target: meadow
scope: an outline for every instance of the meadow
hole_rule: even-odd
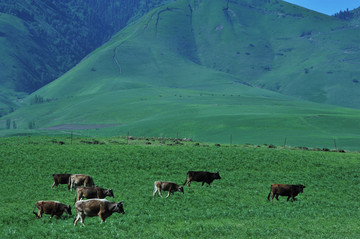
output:
[[[0,238],[198,238],[359,238],[359,201],[358,192],[360,188],[359,169],[360,154],[356,152],[339,153],[335,152],[311,151],[278,147],[274,149],[263,145],[222,145],[218,148],[213,144],[186,142],[181,145],[169,140],[129,140],[119,137],[93,139],[81,138],[74,138],[71,145],[68,137],[29,137],[16,137],[0,138],[0,188],[1,192],[0,219]],[[37,220],[32,211],[37,200],[57,200],[73,206],[75,193],[68,191],[66,185],[59,185],[56,189],[51,189],[53,173],[83,173],[93,176],[96,185],[114,190],[115,198],[107,198],[112,201],[125,201],[125,215],[114,214],[101,224],[98,217],[85,219],[85,228],[78,224],[75,228],[72,223],[76,215],[74,207],[72,216],[64,215],[58,220],[55,216],[50,222],[48,214]],[[187,170],[204,170],[214,172],[219,171],[222,179],[214,181],[210,187],[193,182],[190,188],[185,186],[185,194],[176,193],[168,198],[152,197],[154,180],[172,181],[180,184],[184,183]],[[295,202],[287,202],[285,197],[280,197],[280,201],[268,202],[267,197],[272,183],[305,184],[304,194],[299,194]],[[66,144],[60,145],[60,140]]]

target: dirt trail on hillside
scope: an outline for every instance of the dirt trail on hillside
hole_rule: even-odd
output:
[[[112,127],[121,125],[123,124],[64,124],[62,125],[58,125],[50,127],[44,128],[40,128],[43,130],[78,130],[93,129],[104,128],[108,127]]]

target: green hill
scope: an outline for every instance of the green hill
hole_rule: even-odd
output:
[[[49,1],[11,0],[2,0],[0,6],[0,92],[9,91],[5,94],[1,94],[0,101],[0,116],[9,112],[18,106],[16,98],[23,98],[25,93],[31,93],[57,78],[73,67],[85,56],[110,39],[110,37],[125,26],[151,9],[171,1],[169,0],[155,1],[109,0],[105,2],[95,1],[80,1],[73,0],[65,1],[47,0]]]
[[[16,121],[19,129],[27,128],[33,121],[37,129],[66,124],[119,124],[115,127],[98,130],[91,133],[111,135],[130,133],[134,135],[171,136],[178,134],[206,141],[228,142],[231,133],[241,143],[282,143],[285,137],[295,145],[324,146],[332,145],[334,138],[343,142],[343,146],[355,149],[358,138],[359,111],[333,106],[327,104],[359,107],[359,99],[356,94],[358,85],[357,74],[359,69],[356,57],[358,50],[356,44],[360,31],[346,22],[292,5],[282,1],[243,1],[239,2],[215,1],[179,1],[154,10],[117,34],[108,42],[89,55],[71,70],[55,81],[42,88],[26,99],[28,104],[5,118]]]

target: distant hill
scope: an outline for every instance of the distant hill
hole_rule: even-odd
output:
[[[335,138],[346,140],[350,145],[358,140],[359,111],[338,107],[343,106],[360,108],[360,100],[357,94],[360,86],[358,52],[359,29],[345,21],[304,9],[282,1],[246,0],[240,2],[217,0],[208,1],[180,0],[153,10],[112,37],[108,42],[97,49],[64,75],[35,92],[24,100],[28,104],[2,119],[16,122],[18,128],[47,128],[62,125],[87,124],[118,125],[103,131],[110,135],[124,134],[129,131],[137,135],[175,135],[177,131],[184,135],[202,140],[228,140],[230,134],[240,135],[245,142],[278,142],[291,135],[296,143],[301,144],[328,142]]]
[[[63,88],[69,89],[69,84],[75,85],[84,80],[84,87],[67,90],[65,94],[83,94],[88,91],[95,93],[100,89],[107,88],[109,76],[127,80],[130,84],[144,84],[154,86],[178,87],[183,88],[189,84],[196,85],[207,85],[207,80],[193,77],[170,80],[174,77],[179,78],[179,74],[174,67],[175,62],[182,62],[213,71],[227,74],[238,79],[238,83],[270,90],[283,94],[315,102],[356,108],[360,108],[360,99],[358,95],[360,88],[360,49],[357,42],[360,37],[360,29],[347,22],[302,8],[282,1],[252,1],[230,2],[218,0],[209,2],[199,1],[180,1],[152,12],[132,26],[121,32],[108,43],[91,54],[86,62],[92,62],[92,66],[87,74],[99,75],[100,79],[78,76],[80,71],[85,72],[85,63],[81,65],[39,92],[49,91],[60,92],[63,97]],[[185,74],[190,69],[185,67],[181,74]]]
[[[49,0],[45,1],[21,0],[2,0],[0,4],[0,57],[0,92],[2,92],[0,99],[0,116],[15,109],[18,99],[23,97],[27,93],[31,93],[60,76],[80,61],[85,56],[108,40],[115,33],[128,24],[153,8],[172,1],[167,0],[157,1],[142,0],[138,1],[127,0],[87,1],[78,1],[74,0],[66,1]]]

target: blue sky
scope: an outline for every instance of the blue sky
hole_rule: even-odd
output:
[[[347,9],[351,10],[355,8],[360,7],[360,0],[284,0],[287,2],[295,4],[309,9],[329,15],[333,15],[335,13],[340,11],[341,10],[343,11]]]

